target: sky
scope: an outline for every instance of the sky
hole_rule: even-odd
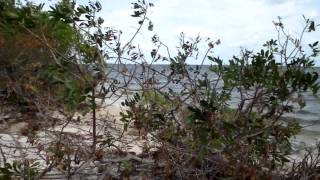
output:
[[[163,42],[167,44],[171,49],[175,50],[178,43],[179,35],[183,31],[188,37],[195,37],[199,35],[204,39],[209,37],[213,40],[221,39],[221,44],[214,49],[214,54],[221,57],[226,62],[234,55],[238,55],[241,48],[247,48],[250,50],[259,50],[264,42],[272,38],[276,38],[276,31],[272,21],[276,21],[279,15],[286,26],[286,31],[297,37],[305,24],[302,14],[320,24],[320,0],[145,0],[151,2],[155,5],[149,12],[149,16],[154,25],[154,31],[150,32],[146,30],[140,33],[135,43],[139,43],[139,47],[146,51],[153,49],[151,38],[156,33]],[[99,16],[105,19],[105,26],[109,26],[120,29],[124,32],[124,39],[129,37],[136,30],[138,20],[131,17],[133,11],[131,3],[136,0],[100,0],[103,9]],[[320,40],[320,30],[315,33],[308,33],[305,37],[305,44]],[[86,0],[78,0],[79,4],[89,2]],[[44,0],[32,0],[36,2],[44,2]],[[207,45],[204,43],[201,48],[205,49]],[[57,2],[54,0],[45,2],[50,3]],[[317,65],[320,66],[320,60],[318,60]]]

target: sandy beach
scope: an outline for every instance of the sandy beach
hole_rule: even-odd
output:
[[[55,126],[43,128],[40,130],[36,131],[32,138],[23,135],[26,127],[30,127],[30,123],[40,123],[39,120],[33,121],[25,121],[20,122],[13,121],[7,124],[0,135],[1,154],[0,159],[1,163],[8,162],[12,162],[17,160],[34,162],[38,162],[42,170],[48,168],[49,163],[47,158],[50,153],[50,146],[55,143],[56,140],[62,137],[67,146],[74,147],[81,147],[81,149],[76,149],[80,152],[83,153],[84,159],[90,159],[90,150],[92,142],[92,122],[91,113],[89,113],[84,116],[78,113],[77,112],[71,122],[66,122],[65,117],[56,112],[52,112],[52,117],[61,120],[54,125]],[[100,108],[97,112],[97,130],[98,144],[102,144],[106,141],[112,142],[112,146],[98,146],[96,151],[101,152],[102,157],[98,157],[96,161],[91,159],[92,163],[89,163],[86,168],[77,169],[82,166],[80,161],[78,165],[74,164],[74,168],[81,172],[85,170],[94,167],[90,173],[96,173],[96,166],[94,162],[100,163],[109,161],[117,157],[112,154],[119,150],[122,152],[133,157],[137,157],[143,153],[146,148],[150,150],[156,150],[157,145],[153,141],[151,136],[149,135],[142,137],[137,129],[133,128],[130,124],[126,132],[123,131],[123,122],[120,121],[120,111],[124,109],[118,105],[120,104],[113,104],[113,105]],[[48,174],[49,176],[56,173],[62,176],[66,173],[65,170],[58,168]]]

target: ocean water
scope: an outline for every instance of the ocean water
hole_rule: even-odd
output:
[[[293,112],[285,114],[284,118],[289,119],[287,120],[293,119],[297,120],[303,128],[301,133],[296,138],[297,143],[305,142],[307,144],[314,144],[316,140],[320,140],[320,91],[314,96],[312,92],[308,91],[302,93],[306,103],[306,106],[301,109],[297,107]],[[141,85],[149,80],[154,74],[153,70],[149,70],[149,73],[141,74],[143,70],[142,66],[132,65],[108,65],[108,77],[114,79],[118,81],[120,86],[123,85],[134,91],[141,91]],[[168,65],[152,65],[151,68],[156,71],[164,74],[159,76],[159,73],[155,73],[156,75],[153,80],[158,83],[155,85],[159,88],[163,87],[163,90],[168,90],[169,88],[175,91],[180,91],[184,88],[181,83],[173,84],[175,83],[167,84],[167,77],[169,74],[169,69]],[[209,79],[217,79],[217,76],[209,70],[209,66],[204,66],[200,69],[201,73],[208,73]],[[237,107],[239,99],[235,94],[229,103],[231,107]],[[320,74],[320,67],[317,68],[312,69]],[[189,66],[187,68],[196,69],[196,66]],[[222,83],[218,83],[218,87],[222,87]],[[132,78],[131,74],[135,74],[135,78]],[[120,70],[123,73],[119,73]],[[318,81],[320,82],[320,78]],[[144,70],[148,71],[147,69]]]

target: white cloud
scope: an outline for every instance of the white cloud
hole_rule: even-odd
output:
[[[220,38],[223,43],[219,48],[222,48],[221,52],[228,53],[221,56],[228,57],[238,52],[240,46],[251,48],[259,48],[263,42],[275,36],[276,32],[272,22],[273,20],[277,20],[277,16],[281,16],[289,29],[292,29],[293,34],[298,34],[298,30],[302,29],[303,21],[302,14],[314,18],[319,16],[320,4],[317,7],[311,4],[315,1],[309,0],[305,1],[299,0],[243,0],[239,1],[231,0],[200,0],[196,1],[188,0],[158,0],[154,9],[151,17],[154,21],[156,29],[159,29],[159,34],[167,40],[171,44],[173,38],[177,36],[178,31],[183,31],[194,36],[198,34],[213,36],[212,38]],[[320,37],[315,35],[312,37]]]
[[[314,10],[311,11],[309,16],[312,18],[319,18],[320,16],[320,11]]]
[[[183,25],[181,26],[176,27],[173,29],[173,33],[178,34],[182,32],[183,32],[188,36],[195,37],[199,35],[202,37],[217,37],[217,36],[214,32],[204,28],[195,26],[189,26]]]
[[[154,24],[154,32],[145,31],[140,34],[138,41],[143,48],[151,49],[150,37],[155,33],[159,35],[163,42],[167,43],[169,47],[174,49],[177,45],[180,32],[183,31],[189,36],[197,36],[199,32],[201,36],[209,36],[213,39],[221,39],[222,43],[218,48],[216,53],[226,59],[239,52],[239,47],[246,47],[252,49],[258,49],[267,40],[271,38],[275,38],[276,32],[272,22],[281,16],[287,28],[293,35],[298,35],[303,26],[304,21],[302,17],[303,14],[316,20],[320,20],[320,4],[318,0],[196,0],[148,0],[154,2],[155,6],[150,10],[150,17]],[[123,39],[129,38],[129,34],[132,34],[136,29],[138,20],[130,17],[132,11],[130,3],[136,0],[123,0],[119,1],[109,0],[101,0],[103,7],[103,11],[100,15],[106,20],[106,25],[115,27],[124,31]],[[305,36],[307,40],[319,41],[320,32]],[[84,2],[88,0],[78,0]]]

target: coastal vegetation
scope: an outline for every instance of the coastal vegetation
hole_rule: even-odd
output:
[[[145,28],[151,32],[156,27],[148,16],[148,10],[155,5],[142,0],[132,3],[133,9],[132,17],[137,21],[137,31],[125,42],[121,41],[122,31],[104,26],[104,19],[96,15],[102,10],[100,2],[91,2],[86,5],[79,5],[73,1],[63,0],[46,10],[43,4],[13,2],[2,0],[0,4],[0,102],[1,113],[7,113],[4,109],[10,107],[9,114],[20,115],[14,119],[20,121],[30,119],[21,134],[36,152],[33,156],[27,155],[19,140],[11,139],[17,145],[13,147],[0,142],[1,163],[0,172],[0,179],[40,179],[57,171],[67,179],[78,178],[86,167],[90,169],[89,175],[102,179],[133,178],[152,179],[156,177],[171,179],[287,179],[316,178],[319,170],[319,144],[315,151],[307,149],[305,155],[292,161],[293,150],[292,139],[302,129],[298,122],[282,118],[282,116],[306,105],[302,94],[307,91],[317,95],[320,88],[317,71],[313,69],[320,52],[318,40],[304,46],[303,34],[316,32],[318,24],[314,20],[303,17],[305,25],[297,38],[288,33],[280,17],[274,23],[278,36],[262,45],[261,50],[256,52],[242,49],[239,56],[235,56],[227,62],[213,55],[213,50],[221,43],[219,39],[211,39],[203,40],[199,37],[190,38],[181,33],[177,50],[169,49],[159,36],[154,35],[151,40],[155,47],[149,52],[144,53],[135,40],[138,34]],[[125,141],[142,142],[141,153],[125,151]],[[65,128],[78,123],[78,128],[89,128],[89,137],[79,133],[64,132]],[[101,115],[120,101],[121,109],[116,120],[109,114],[105,116]],[[162,62],[167,65],[161,71],[153,63]],[[232,97],[237,97],[236,106],[230,106]],[[190,60],[196,61],[199,65],[189,66]],[[115,134],[112,122],[119,125]],[[138,131],[138,135],[128,134],[134,129]],[[10,149],[20,152],[18,157],[12,153]],[[208,49],[200,49],[200,44],[206,44]],[[88,126],[80,127],[81,121],[86,122]],[[209,61],[211,65],[205,65],[204,61]],[[1,120],[8,124],[6,117]],[[0,136],[5,137],[5,129]]]

